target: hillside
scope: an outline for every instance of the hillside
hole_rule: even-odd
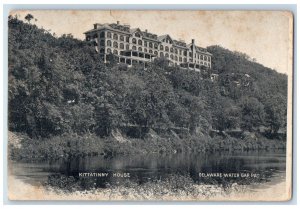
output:
[[[9,72],[9,131],[25,133],[32,139],[50,138],[68,133],[83,135],[89,132],[103,138],[109,136],[116,130],[121,130],[125,136],[135,138],[145,138],[153,129],[159,135],[164,135],[168,132],[173,131],[180,135],[199,136],[209,136],[209,130],[226,130],[239,129],[250,132],[258,132],[259,127],[264,127],[266,138],[277,138],[276,132],[280,129],[285,130],[286,122],[287,76],[265,67],[248,59],[246,55],[228,50],[218,46],[208,46],[208,51],[214,55],[212,61],[212,73],[218,74],[218,78],[213,82],[210,78],[211,71],[202,74],[177,67],[169,67],[165,59],[158,59],[150,65],[147,71],[137,65],[131,68],[115,64],[113,56],[109,65],[102,64],[92,46],[84,41],[74,39],[71,34],[56,37],[48,31],[10,16],[9,23],[9,38],[8,42]]]

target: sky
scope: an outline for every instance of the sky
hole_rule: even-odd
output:
[[[22,10],[10,12],[11,16],[16,14],[20,15],[20,19],[24,19],[25,15],[29,13],[33,15],[37,20],[35,24],[54,33],[58,36],[71,33],[76,38],[81,39],[85,38],[83,33],[93,28],[93,23],[115,23],[119,20],[121,24],[128,24],[133,28],[139,27],[142,30],[148,29],[149,32],[159,35],[169,34],[173,38],[177,40],[181,39],[188,43],[194,38],[197,45],[203,47],[214,45],[219,45],[233,51],[239,51],[248,54],[251,58],[255,58],[258,62],[281,73],[289,74],[291,70],[292,24],[291,14],[283,11],[183,11],[165,11],[161,10],[157,11],[153,11],[105,10]]]

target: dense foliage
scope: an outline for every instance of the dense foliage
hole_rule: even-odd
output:
[[[30,22],[33,16],[26,16],[27,24],[15,17],[9,17],[9,38],[8,42],[9,72],[9,127],[11,131],[27,133],[31,138],[44,138],[69,133],[75,133],[80,135],[91,133],[101,136],[108,136],[116,129],[126,130],[123,127],[136,127],[138,134],[133,134],[142,138],[144,133],[152,129],[158,132],[165,130],[185,130],[192,135],[208,135],[209,130],[215,129],[221,131],[225,130],[240,129],[253,132],[264,126],[269,137],[273,137],[280,129],[285,130],[286,123],[287,89],[287,76],[265,67],[249,59],[246,55],[228,50],[218,46],[208,47],[208,51],[214,55],[212,61],[212,72],[219,75],[216,80],[211,81],[211,70],[205,69],[200,73],[176,67],[170,67],[165,59],[156,59],[146,70],[139,66],[129,67],[116,64],[112,55],[110,65],[103,64],[94,48],[84,41],[74,39],[70,34],[57,37],[46,30],[39,28]]]

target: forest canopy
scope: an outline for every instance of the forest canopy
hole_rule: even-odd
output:
[[[88,42],[76,39],[70,34],[66,34],[59,37],[44,29],[38,27],[32,23],[33,16],[27,14],[26,23],[16,17],[9,17],[8,57],[9,101],[9,130],[28,134],[32,138],[39,138],[55,136],[67,133],[75,133],[79,134],[94,133],[102,137],[110,135],[113,130],[126,126],[144,127],[143,131],[153,129],[171,130],[175,128],[182,128],[192,134],[200,134],[208,135],[209,130],[228,130],[239,129],[252,132],[263,128],[268,137],[272,138],[280,130],[286,131],[287,87],[287,75],[279,73],[252,60],[243,53],[233,52],[220,46],[209,46],[208,51],[213,54],[212,63],[212,69],[205,69],[200,73],[175,66],[169,66],[167,60],[159,58],[152,62],[147,69],[137,65],[130,68],[116,63],[112,55],[110,65],[102,63],[99,56]],[[216,80],[211,79],[211,73],[219,75]]]

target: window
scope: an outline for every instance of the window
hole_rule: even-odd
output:
[[[155,50],[154,53],[157,57],[158,53],[157,50],[156,52]]]
[[[124,49],[124,44],[122,43],[120,43],[120,49]]]
[[[154,45],[155,50],[156,49],[158,49],[158,44],[156,42]]]
[[[98,34],[94,34],[93,37],[94,38],[98,38]]]
[[[184,58],[184,62],[187,62],[187,58]]]
[[[211,61],[211,59],[212,58],[208,57],[208,61]]]
[[[107,46],[111,47],[109,46],[111,46],[111,41],[109,39],[107,42]]]
[[[118,40],[118,35],[116,34],[114,34],[113,37],[114,40]]]
[[[144,52],[147,52],[147,50],[148,49],[144,48]]]
[[[113,42],[113,46],[114,48],[118,48],[118,43],[117,42]]]
[[[113,50],[113,54],[116,54],[117,56],[118,52],[117,50]]]
[[[136,46],[132,46],[132,50],[136,50]]]
[[[173,54],[171,54],[170,57],[173,61]]]
[[[151,48],[153,48],[153,45],[150,41],[149,46]]]
[[[139,46],[138,51],[142,51],[142,47],[140,47]]]
[[[111,49],[109,47],[107,50],[108,55],[110,52],[111,54]]]
[[[105,36],[105,32],[101,32],[100,34],[100,38],[104,38]]]
[[[182,55],[182,50],[179,50],[179,54]]]
[[[129,37],[126,37],[126,42],[129,43]]]
[[[167,52],[165,55],[166,58],[169,58],[169,54]]]
[[[138,45],[142,45],[142,40],[138,40]]]
[[[132,40],[133,45],[134,44],[136,44],[136,39],[134,37]]]
[[[179,61],[182,62],[182,57],[179,57]]]
[[[189,56],[192,57],[192,52],[189,52]]]
[[[111,32],[107,32],[107,38],[111,38]]]
[[[203,60],[203,55],[202,56],[201,54],[200,59]]]
[[[129,44],[126,45],[126,50],[129,50]]]
[[[163,50],[164,46],[163,48],[163,45],[160,45],[160,50]]]
[[[183,55],[184,53],[184,56],[187,56],[187,51],[184,51]]]
[[[176,55],[175,57],[175,61],[178,61],[178,57]]]
[[[164,55],[164,53],[162,52],[160,52],[160,57],[163,57]]]
[[[171,46],[170,51],[172,54],[174,50],[173,51],[173,47],[172,48]]]
[[[122,34],[120,37],[121,42],[122,41],[124,41],[124,36]]]
[[[175,50],[175,54],[178,54],[178,50],[176,48]]]
[[[101,48],[100,50],[100,54],[101,52],[102,54],[105,52],[104,48]]]
[[[136,37],[140,37],[140,34],[139,33],[135,33],[135,34]]]
[[[149,53],[152,54],[154,52],[151,50],[149,50]]]
[[[169,47],[167,45],[165,48],[165,51],[169,52]]]
[[[105,41],[103,40],[100,41],[100,46],[105,46]]]
[[[204,60],[207,61],[207,56],[204,56]]]
[[[147,47],[147,41],[144,41],[144,46]]]

